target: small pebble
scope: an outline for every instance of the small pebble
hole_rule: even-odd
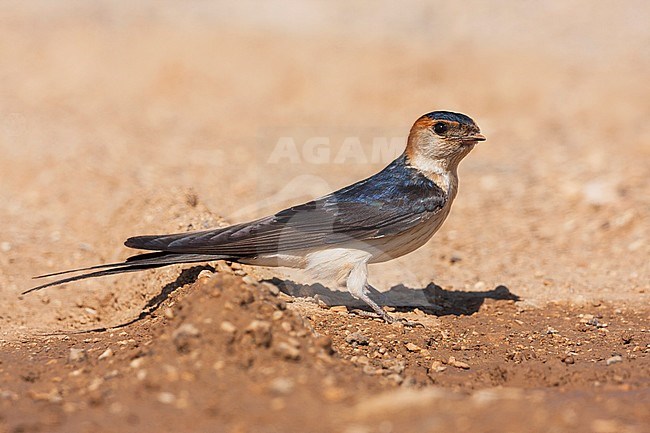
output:
[[[404,372],[405,368],[405,362],[401,361],[389,360],[384,361],[386,362],[382,362],[382,366],[387,369],[398,374],[400,374]]]
[[[224,320],[219,327],[226,335],[226,341],[227,343],[231,343],[235,340],[235,336],[237,332],[237,327],[230,322],[226,320]]]
[[[273,379],[269,385],[269,390],[276,394],[284,395],[288,394],[293,390],[294,386],[294,381],[289,378],[280,377],[280,378]]]
[[[369,359],[367,356],[363,355],[361,356],[354,356],[350,359],[355,363],[361,365],[368,365],[370,360]]]
[[[272,338],[271,323],[266,321],[258,320],[254,320],[245,328],[245,332],[250,333],[253,337],[255,344],[259,346],[269,347],[271,343]]]
[[[299,349],[292,345],[286,342],[279,342],[275,347],[275,352],[279,355],[285,359],[290,360],[299,360],[301,355]]]
[[[252,277],[249,275],[247,275],[242,278],[242,280],[243,282],[250,285],[255,285],[257,284],[257,280],[256,280]]]
[[[136,369],[140,368],[143,364],[144,363],[144,359],[143,357],[139,357],[134,359],[129,364],[131,368]]]
[[[442,362],[438,360],[434,360],[431,365],[429,369],[429,373],[433,372],[438,373],[444,372],[447,368]]]
[[[281,327],[286,333],[293,331],[293,327],[291,323],[286,321],[285,321],[281,323]]]
[[[0,243],[0,250],[5,253],[10,251],[12,249],[12,245],[8,242],[4,242]]]
[[[277,286],[267,282],[263,282],[262,285],[263,287],[267,288],[267,289],[271,294],[275,296],[279,295],[280,291],[280,290]]]
[[[314,296],[314,300],[317,304],[320,307],[324,309],[329,309],[329,306],[320,298],[318,294]]]
[[[171,393],[167,392],[162,392],[158,394],[157,398],[160,403],[167,404],[171,404],[175,402],[176,401],[176,397]]]
[[[182,353],[187,353],[190,349],[191,340],[198,337],[200,335],[200,331],[193,324],[189,323],[184,323],[175,330],[172,334],[172,338],[177,350]]]
[[[575,359],[571,356],[566,356],[566,357],[562,359],[562,362],[568,365],[574,364],[575,363]]]
[[[449,262],[452,264],[462,261],[462,258],[460,256],[456,255],[452,255],[449,259]]]
[[[641,248],[644,244],[644,239],[638,239],[634,241],[630,243],[629,243],[627,247],[629,251],[635,251]]]
[[[622,362],[623,360],[622,356],[618,355],[614,355],[606,360],[606,365],[608,365],[608,366],[613,364]]]
[[[111,357],[113,354],[113,352],[111,348],[107,348],[103,353],[99,355],[98,360],[102,360]]]
[[[242,285],[241,287],[240,285],[241,290],[237,297],[239,305],[247,305],[252,303],[255,299],[252,289],[251,291],[246,285]]]
[[[392,381],[396,383],[398,385],[402,384],[404,382],[404,378],[403,376],[399,374],[394,373],[387,376],[386,377],[387,379]]]
[[[90,392],[98,390],[103,383],[104,383],[104,379],[103,379],[99,377],[94,377],[90,382],[87,388]]]
[[[175,330],[172,334],[172,339],[176,339],[182,336],[198,337],[200,334],[199,330],[192,324],[190,323],[184,323]]]
[[[333,343],[331,337],[323,335],[317,337],[314,342],[315,346],[316,346],[322,349],[326,353],[332,355],[334,352],[332,345]]]
[[[617,198],[617,186],[615,182],[608,179],[601,178],[599,179],[595,179],[585,183],[582,188],[583,200],[590,205],[599,206],[615,202]]]
[[[608,326],[606,323],[600,322],[598,318],[592,316],[592,317],[587,320],[586,324],[592,326],[599,328],[603,328]]]
[[[466,363],[461,361],[456,360],[456,358],[452,356],[448,360],[447,364],[460,369],[470,369],[470,365]]]
[[[214,275],[215,274],[211,271],[206,269],[200,272],[197,278],[197,280],[206,279],[212,278]]]
[[[411,352],[420,352],[422,349],[417,345],[411,342],[410,342],[406,344],[406,349]]]
[[[69,359],[70,362],[76,362],[83,361],[87,358],[86,353],[87,352],[83,349],[74,348],[70,348],[68,360]]]
[[[234,324],[228,321],[223,321],[220,326],[220,329],[226,333],[230,334],[234,334],[236,332],[237,328]]]
[[[360,332],[355,332],[346,336],[345,340],[348,344],[355,345],[368,345],[369,343],[369,338]]]
[[[62,402],[62,398],[59,391],[55,389],[53,389],[47,393],[31,391],[27,394],[33,399],[39,401],[45,401],[57,404]]]
[[[92,245],[84,242],[80,242],[78,246],[79,250],[87,252],[92,251],[93,251],[93,249]]]

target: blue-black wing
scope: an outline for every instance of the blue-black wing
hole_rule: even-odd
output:
[[[245,257],[294,251],[326,245],[339,246],[354,242],[361,242],[398,234],[426,220],[445,206],[447,196],[440,187],[407,164],[405,157],[401,157],[372,177],[313,201],[286,209],[274,215],[251,222],[209,231],[168,235],[141,236],[128,239],[125,244],[133,248],[180,253],[229,255],[235,257]]]

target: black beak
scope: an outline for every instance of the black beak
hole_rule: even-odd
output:
[[[485,141],[486,139],[487,138],[483,135],[479,133],[476,133],[471,135],[463,138],[463,141]]]

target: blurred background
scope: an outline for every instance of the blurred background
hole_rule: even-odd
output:
[[[82,322],[70,310],[83,305],[103,305],[107,322],[136,315],[145,300],[179,270],[115,278],[19,299],[19,292],[29,287],[31,275],[126,258],[122,240],[130,235],[197,228],[256,217],[356,181],[381,169],[400,148],[413,121],[423,113],[440,109],[464,112],[475,119],[487,137],[461,165],[459,196],[447,223],[436,238],[418,252],[372,270],[373,283],[383,289],[400,284],[419,289],[433,282],[449,290],[483,291],[502,285],[529,302],[540,304],[554,300],[648,302],[650,249],[648,245],[650,205],[650,103],[650,3],[643,1],[458,2],[426,1],[295,2],[45,1],[4,1],[0,6],[0,289],[5,300],[0,315],[4,333],[27,326],[36,314],[42,327]],[[107,284],[113,297],[106,301]]]

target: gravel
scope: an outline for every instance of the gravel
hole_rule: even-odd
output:
[[[346,336],[345,340],[348,344],[355,345],[359,345],[363,346],[369,344],[369,338],[365,335],[360,332],[355,332]]]

